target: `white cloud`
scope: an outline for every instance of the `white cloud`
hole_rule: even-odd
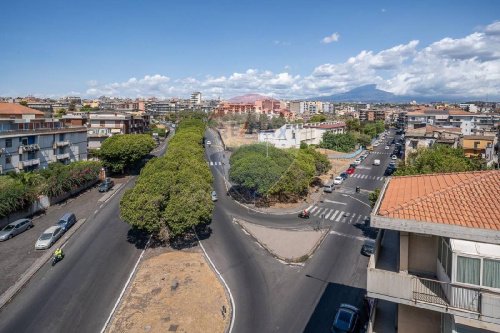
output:
[[[225,98],[247,93],[259,93],[284,98],[297,98],[332,94],[346,91],[364,84],[375,83],[378,88],[398,94],[421,95],[450,95],[471,97],[482,96],[500,97],[500,22],[495,22],[482,29],[461,38],[444,38],[428,45],[420,46],[419,41],[415,40],[378,51],[364,50],[342,62],[320,64],[309,75],[303,76],[293,74],[289,66],[279,73],[251,68],[243,72],[199,78],[187,77],[174,80],[159,74],[137,78],[131,78],[123,82],[100,84],[89,80],[87,94],[92,96],[105,95],[139,97],[155,96],[160,98],[188,96],[193,91],[202,91],[204,96]]]
[[[322,43],[327,44],[338,41],[340,37],[340,34],[336,32],[332,34],[323,38],[321,41]]]

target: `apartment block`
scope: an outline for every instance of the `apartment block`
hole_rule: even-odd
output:
[[[0,103],[0,174],[12,171],[16,172],[33,170],[47,167],[50,163],[57,162],[66,163],[87,159],[87,128],[80,126],[67,127],[57,119],[46,118],[43,112],[20,105],[11,103]]]
[[[380,229],[374,254],[370,257],[367,272],[367,296],[374,299],[368,328],[369,332],[483,333],[500,331],[500,170],[489,171],[422,175],[389,178],[384,185],[371,216],[371,226]]]

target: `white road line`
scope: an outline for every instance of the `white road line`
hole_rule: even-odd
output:
[[[315,206],[311,209],[310,213],[314,212],[314,211],[319,207]]]
[[[214,165],[213,164],[212,160],[211,162],[210,160],[210,166]]]
[[[312,205],[307,208],[306,207],[306,211],[308,211],[314,206]]]
[[[336,216],[336,215],[340,212],[336,210],[332,216],[331,216],[330,220],[332,220],[333,221]]]
[[[352,217],[349,219],[349,223],[353,222],[354,218],[356,215],[356,213],[353,213]]]
[[[325,219],[328,219],[331,214],[333,211],[331,208],[327,214],[326,213]]]
[[[344,213],[342,210],[335,221],[338,222],[339,222],[342,217],[344,214]]]
[[[324,209],[322,208],[320,208],[312,215],[316,216]]]
[[[326,200],[323,201],[328,202],[336,204],[346,205],[347,203],[335,201],[326,199]]]

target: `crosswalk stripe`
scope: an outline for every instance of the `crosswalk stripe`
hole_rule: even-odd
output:
[[[335,221],[338,222],[339,222],[341,218],[344,214],[344,213],[342,210]]]
[[[315,206],[311,209],[310,213],[314,212],[314,211],[319,207]]]
[[[335,211],[331,217],[331,218],[329,219],[333,221],[336,216],[339,212],[340,211],[335,210]]]
[[[211,167],[213,164],[213,162],[211,160],[210,163]]]
[[[351,223],[354,219],[354,218],[356,215],[356,213],[353,213],[351,219],[350,217],[349,223]]]
[[[333,211],[334,210],[330,209],[325,217],[325,219],[328,219],[331,214]]]
[[[316,216],[324,209],[322,208],[320,208],[312,215]]]

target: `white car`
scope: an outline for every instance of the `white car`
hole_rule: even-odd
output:
[[[386,145],[385,148],[385,150],[389,150],[390,148],[390,146]]]
[[[379,142],[377,141],[373,143],[373,146],[376,147],[379,145]]]
[[[353,164],[357,165],[361,164],[362,160],[360,158],[356,159],[353,163]]]
[[[339,176],[335,177],[333,182],[335,185],[339,185],[343,183],[343,178]]]
[[[211,145],[211,141],[207,140],[206,143],[206,145]]]
[[[35,247],[35,249],[47,249],[49,248],[63,235],[64,231],[62,227],[58,226],[52,226],[45,230],[41,235],[36,242]]]
[[[211,198],[213,202],[217,201],[218,200],[217,196],[216,191],[212,191],[211,194]]]
[[[392,155],[391,158],[393,160],[397,160],[397,156],[396,155]]]
[[[373,161],[373,165],[378,166],[379,166],[381,162],[380,159],[376,159]]]

